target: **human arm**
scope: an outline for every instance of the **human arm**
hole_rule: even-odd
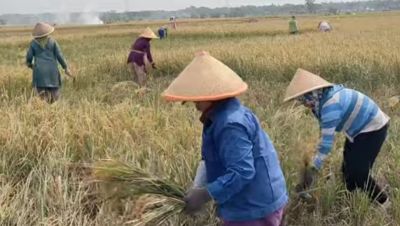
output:
[[[252,151],[253,145],[246,130],[242,125],[236,124],[232,124],[222,130],[216,140],[218,147],[218,153],[223,165],[225,169],[225,174],[219,177],[214,182],[207,184],[207,189],[211,196],[218,204],[222,204],[226,202],[239,192],[254,178],[255,174],[254,160]]]
[[[321,135],[319,144],[318,144],[316,153],[311,163],[307,161],[301,171],[300,183],[296,186],[296,190],[301,196],[308,197],[309,195],[303,192],[312,186],[318,175],[319,170],[322,168],[324,161],[327,157],[331,151],[334,141],[336,128],[340,122],[341,118],[342,110],[337,98],[330,100],[327,104],[322,107],[320,114],[320,121]]]
[[[65,59],[62,53],[61,49],[59,45],[55,40],[54,43],[55,41],[55,45],[54,49],[55,48],[54,52],[57,60],[61,65],[65,72],[68,76],[72,77],[72,74],[69,69]]]
[[[150,43],[147,43],[146,47],[145,45],[145,50],[148,60],[152,65],[153,63],[153,58],[151,52],[151,47]]]
[[[329,105],[322,108],[321,113],[320,127],[321,129],[321,135],[319,143],[317,147],[317,152],[313,159],[313,166],[318,170],[322,168],[324,161],[330,153],[334,143],[336,128],[340,122],[342,112],[341,107],[339,103],[334,103]]]
[[[29,68],[33,68],[33,64],[34,50],[32,46],[32,45],[31,43],[27,52],[26,59],[26,64]]]
[[[206,188],[205,189],[207,182],[206,173],[206,168],[204,160],[203,160],[201,161],[200,161],[196,171],[196,175],[192,186],[187,192],[184,199],[186,204],[184,210],[187,214],[192,214],[200,210],[205,203],[211,200],[211,198]]]
[[[203,160],[201,161],[200,161],[196,171],[196,176],[195,176],[192,188],[202,188],[206,186],[207,182],[206,168],[204,160]]]

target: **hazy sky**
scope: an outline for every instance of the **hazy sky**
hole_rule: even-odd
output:
[[[108,11],[112,10],[123,11],[128,10],[132,11],[149,10],[157,10],[161,9],[168,10],[172,10],[181,9],[192,5],[195,6],[204,6],[213,8],[216,7],[230,6],[251,5],[268,5],[272,3],[277,4],[294,3],[303,4],[305,0],[0,0],[0,14],[13,13],[33,13],[56,12],[70,12],[93,11]],[[317,2],[342,2],[345,0],[317,0]]]

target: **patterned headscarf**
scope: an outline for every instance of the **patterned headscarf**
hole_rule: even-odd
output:
[[[317,118],[321,117],[320,116],[319,107],[320,109],[320,102],[322,98],[323,93],[323,89],[319,89],[307,93],[297,98],[298,101],[304,105],[308,105],[312,106],[312,111]]]

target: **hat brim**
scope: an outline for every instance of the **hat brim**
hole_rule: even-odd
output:
[[[139,35],[139,37],[153,39],[159,39],[159,37],[157,36],[151,36],[143,35]]]
[[[334,84],[323,84],[325,85],[316,86],[309,89],[303,91],[291,96],[285,98],[284,101],[285,102],[291,101],[292,100],[309,92],[323,88],[330,87],[334,86]]]
[[[162,94],[162,96],[165,100],[170,101],[181,101],[186,102],[191,101],[195,102],[200,101],[213,101],[220,100],[232,97],[238,96],[247,91],[248,87],[248,86],[245,82],[244,85],[238,90],[233,92],[221,94],[220,95],[208,96],[180,96],[176,95]]]
[[[50,31],[47,33],[40,35],[32,35],[34,39],[35,38],[40,38],[45,37],[53,33],[55,29],[54,28],[53,26]]]

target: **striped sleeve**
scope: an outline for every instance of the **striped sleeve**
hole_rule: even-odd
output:
[[[317,148],[317,153],[314,159],[314,166],[319,169],[323,166],[323,162],[330,152],[332,148],[334,142],[335,136],[335,132],[336,128],[340,122],[342,113],[342,109],[339,103],[339,96],[336,96],[331,100],[326,103],[323,107],[321,111],[320,128],[321,126],[321,136],[319,144]]]

